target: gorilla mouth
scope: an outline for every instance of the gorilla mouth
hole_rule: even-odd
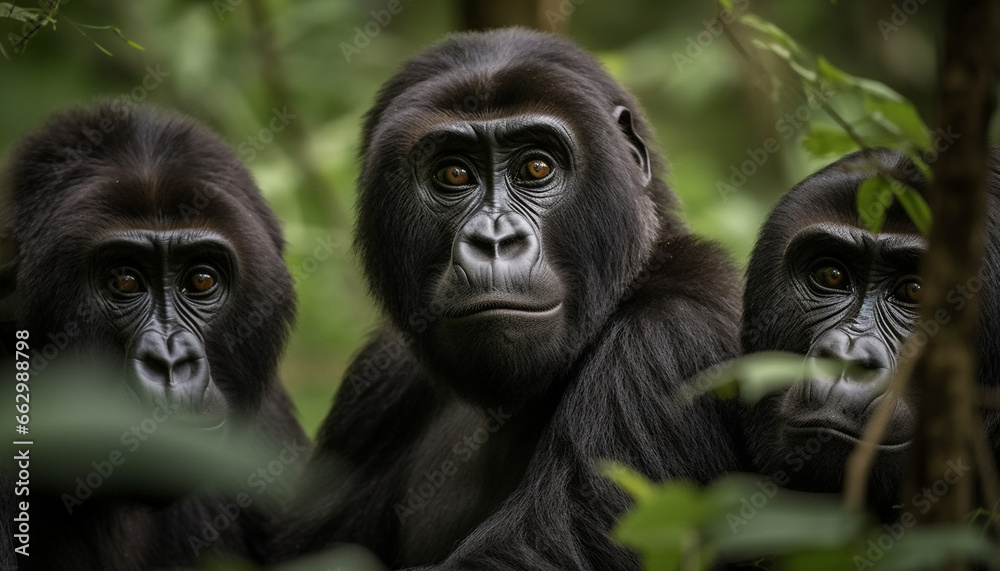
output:
[[[557,300],[544,305],[531,301],[523,301],[504,299],[488,299],[453,308],[445,312],[446,317],[457,319],[474,316],[483,316],[515,314],[528,314],[534,317],[545,317],[556,314],[562,305],[562,301]]]
[[[820,433],[831,435],[856,445],[860,443],[862,435],[847,423],[825,418],[824,419],[794,420],[787,423],[786,429],[791,432],[809,433],[813,434]],[[880,450],[890,452],[901,451],[905,449],[911,444],[912,440],[908,439],[903,441],[893,442],[882,442],[876,447]]]
[[[188,416],[171,419],[174,425],[183,429],[201,432],[212,432],[223,429],[227,420],[223,417],[218,417],[213,415],[208,417]]]

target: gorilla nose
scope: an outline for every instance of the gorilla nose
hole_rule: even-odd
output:
[[[167,336],[151,331],[142,334],[133,352],[132,362],[134,369],[134,376],[139,386],[140,397],[164,397],[169,402],[181,402],[185,404],[198,404],[210,381],[210,373],[207,357],[201,342],[195,335],[187,331],[179,331]]]
[[[532,226],[523,216],[514,212],[506,212],[497,216],[484,213],[477,214],[467,222],[458,235],[452,260],[465,271],[470,280],[476,280],[476,275],[486,272],[523,270],[526,274],[538,257],[539,251],[538,239]]]
[[[810,383],[813,389],[821,389],[818,394],[825,394],[846,392],[840,396],[848,396],[862,400],[866,404],[886,391],[893,369],[892,355],[886,343],[871,335],[856,336],[841,330],[835,330],[826,333],[818,340],[809,353],[811,357],[837,360],[844,363],[839,378],[831,378],[827,375],[811,375]]]

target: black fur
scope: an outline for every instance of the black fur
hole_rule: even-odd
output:
[[[282,542],[287,553],[300,553],[343,542],[362,543],[393,567],[428,565],[459,569],[638,569],[637,556],[610,540],[607,533],[630,504],[625,494],[597,472],[597,460],[621,462],[656,480],[686,477],[703,483],[737,465],[726,426],[729,411],[704,398],[689,406],[678,393],[685,379],[734,354],[737,345],[738,281],[723,251],[690,235],[673,210],[676,198],[660,177],[643,175],[664,169],[661,159],[644,148],[652,134],[635,101],[590,56],[563,39],[520,29],[454,36],[412,59],[383,87],[365,123],[356,240],[372,290],[389,320],[353,362],[321,431],[297,519]],[[439,301],[444,308],[435,312],[435,287],[450,271],[457,224],[439,208],[420,203],[421,165],[443,151],[435,144],[413,145],[442,123],[483,125],[548,116],[572,133],[567,158],[554,160],[566,182],[559,202],[526,214],[539,234],[542,256],[564,293],[558,321],[527,343],[500,318],[479,334],[445,342],[450,304],[461,302],[460,295]]]
[[[235,253],[236,268],[225,303],[208,315],[182,318],[193,326],[204,347],[210,371],[209,390],[218,392],[225,412],[231,439],[252,435],[266,442],[268,458],[279,454],[285,441],[309,445],[276,372],[296,310],[291,278],[282,258],[284,243],[279,223],[233,150],[215,134],[189,118],[112,100],[54,115],[44,127],[22,138],[9,159],[6,190],[13,206],[11,220],[16,250],[16,327],[29,331],[34,355],[41,356],[44,345],[61,336],[70,342],[45,368],[76,358],[99,354],[112,357],[115,364],[135,360],[135,338],[102,313],[92,287],[91,251],[106,234],[125,231],[176,232],[190,237],[203,230],[221,235]],[[113,496],[88,500],[69,516],[58,494],[40,496],[37,487],[31,498],[32,541],[30,558],[19,558],[22,566],[38,569],[144,569],[198,564],[188,536],[201,536],[204,524],[217,515],[218,504],[232,499],[212,493],[189,494],[165,505],[150,505]],[[261,560],[273,516],[252,506],[199,555],[227,554]],[[298,470],[293,464],[271,490],[290,494],[290,480]],[[35,385],[51,380],[44,370],[32,370]],[[167,321],[182,319],[176,314],[168,314]],[[195,417],[201,410],[186,411]]]

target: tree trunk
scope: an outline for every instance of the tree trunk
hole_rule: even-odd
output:
[[[910,510],[925,524],[958,524],[970,513],[973,504],[975,471],[966,471],[953,483],[956,466],[973,464],[973,430],[978,431],[979,413],[976,407],[975,330],[978,301],[975,295],[959,310],[947,295],[968,290],[970,281],[978,272],[982,250],[988,152],[987,131],[993,109],[994,43],[1000,35],[998,0],[951,0],[946,7],[943,56],[938,83],[939,108],[935,141],[939,156],[932,164],[934,179],[930,196],[933,221],[928,250],[923,262],[924,289],[920,320],[939,324],[939,333],[931,336],[915,367],[912,385],[919,395],[918,422],[910,480],[903,507]],[[925,504],[913,501],[918,494],[930,505],[923,514]],[[963,569],[961,562],[953,562],[947,569]]]

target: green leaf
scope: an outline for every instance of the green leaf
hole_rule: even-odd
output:
[[[738,20],[743,24],[759,32],[768,38],[773,42],[781,46],[788,52],[797,56],[802,56],[803,52],[796,42],[789,35],[776,25],[753,14],[748,13],[741,16]]]
[[[783,60],[787,62],[792,60],[792,53],[782,44],[757,38],[756,38],[751,41],[757,48],[765,51],[769,51],[773,53]]]
[[[866,180],[859,185],[856,196],[856,204],[858,213],[863,225],[869,232],[876,234],[880,231],[885,219],[886,212],[891,204],[894,193],[890,181],[883,176],[879,175]]]
[[[621,519],[612,533],[616,540],[642,553],[645,569],[706,569],[712,558],[712,552],[704,543],[701,528],[707,518],[712,516],[713,512],[709,510],[703,493],[692,484],[682,481],[673,481],[654,487],[655,493],[628,513]]]
[[[34,24],[45,18],[45,12],[36,8],[24,8],[16,6],[12,3],[0,2],[0,17],[12,19],[30,24]]]
[[[732,1],[733,0],[718,0],[718,4],[719,4],[721,10],[726,10],[731,11],[733,10]]]
[[[891,131],[901,134],[914,146],[921,149],[928,149],[931,145],[930,132],[912,103],[905,101],[895,101],[869,96],[864,96],[863,103],[865,110],[869,112],[877,122]]]
[[[863,529],[864,518],[860,515],[847,511],[836,496],[796,492],[781,488],[766,476],[734,475],[721,479],[706,492],[713,516],[709,521],[708,535],[711,544],[719,554],[734,560],[747,560],[770,555],[780,555],[808,549],[832,549],[851,543]]]
[[[598,462],[598,470],[606,477],[614,482],[620,487],[630,494],[637,502],[643,502],[654,496],[654,485],[642,475],[635,471],[618,463],[607,461]]]
[[[76,23],[77,26],[95,30],[109,30],[116,34],[117,37],[129,46],[141,51],[145,51],[144,47],[126,37],[119,27],[111,25],[98,26]]]
[[[854,82],[855,87],[863,93],[870,96],[886,100],[900,102],[907,102],[907,100],[900,94],[884,84],[874,80],[855,77]]]
[[[929,165],[924,160],[922,156],[912,148],[904,150],[904,152],[908,157],[917,167],[920,171],[923,177],[928,181],[933,181],[933,173]]]
[[[101,45],[97,42],[92,39],[88,38],[95,47],[96,47],[102,52],[109,56],[113,56],[113,53],[108,50]]]
[[[780,571],[841,571],[859,568],[854,557],[863,557],[867,546],[862,543],[855,543],[840,548],[832,549],[807,549],[797,553],[789,554],[782,558]]]
[[[814,70],[807,68],[799,63],[794,59],[789,59],[788,62],[789,67],[799,76],[805,80],[807,85],[810,85],[816,82],[817,78],[817,74]]]
[[[341,544],[323,551],[299,557],[275,567],[268,567],[278,571],[314,571],[318,569],[361,571],[384,571],[385,567],[376,556],[363,547],[353,544]],[[254,565],[248,565],[248,569],[260,569]]]
[[[843,370],[843,363],[835,360],[806,358],[800,354],[777,352],[762,352],[741,357],[704,372],[689,384],[691,394],[686,395],[693,398],[711,391],[720,397],[727,392],[732,394],[734,385],[738,387],[739,394],[746,402],[756,402],[768,394],[800,381],[808,375],[837,375]]]
[[[841,90],[846,90],[853,87],[856,82],[856,78],[837,68],[830,63],[827,59],[822,56],[817,56],[817,72],[820,79],[825,81],[836,89]]]
[[[846,132],[839,128],[834,128],[818,123],[811,123],[807,134],[802,141],[802,146],[815,157],[821,157],[834,155],[838,157],[859,149],[858,145]]]
[[[909,186],[896,180],[892,186],[892,190],[913,223],[925,237],[929,235],[932,219],[932,214],[928,205],[923,197],[916,190]]]
[[[904,536],[896,540],[886,533],[885,535],[893,540],[890,549],[884,550],[885,556],[878,564],[879,571],[915,571],[939,569],[949,561],[961,556],[971,561],[985,563],[994,563],[1000,559],[1000,550],[985,537],[972,530],[962,527],[939,527],[937,528],[923,528],[903,529]],[[888,543],[884,538],[882,543]]]

